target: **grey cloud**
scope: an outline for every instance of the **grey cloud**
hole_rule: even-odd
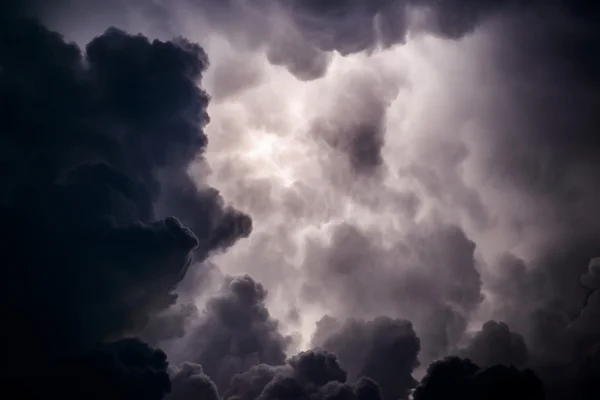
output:
[[[217,190],[206,186],[199,187],[188,177],[189,164],[203,157],[207,142],[203,129],[207,121],[208,96],[199,85],[208,62],[203,48],[186,40],[160,41],[110,28],[85,46],[85,51],[35,21],[3,15],[0,44],[0,100],[6,112],[2,118],[1,153],[3,191],[0,208],[4,222],[2,251],[10,261],[5,270],[2,304],[6,322],[15,328],[6,332],[5,341],[14,342],[6,356],[15,366],[34,356],[43,365],[79,355],[98,342],[140,332],[154,316],[174,304],[178,296],[173,292],[194,261],[203,261],[212,253],[223,249],[251,232],[250,217],[227,206]],[[156,206],[165,199],[166,207]]]
[[[259,399],[263,400],[287,398],[301,398],[353,400],[380,400],[379,388],[375,382],[364,378],[352,385],[346,383],[346,373],[339,364],[334,354],[320,350],[311,350],[299,354],[289,359],[285,365],[275,367],[262,364],[254,367],[243,373],[233,377],[230,390],[224,397],[228,399],[244,400]]]
[[[412,22],[411,13],[415,9],[426,15],[421,27],[445,38],[458,39],[472,32],[509,2],[505,0],[483,1],[475,3],[456,0],[448,2],[433,0],[337,0],[328,2],[289,0],[280,0],[275,2],[255,1],[178,0],[174,9],[173,3],[162,0],[150,2],[139,0],[114,0],[103,5],[96,5],[88,0],[65,0],[53,8],[45,8],[42,13],[49,20],[62,20],[62,25],[75,15],[86,16],[89,22],[93,22],[89,10],[93,7],[96,16],[100,15],[118,26],[123,26],[134,20],[136,14],[143,15],[146,28],[155,33],[166,32],[171,35],[182,21],[190,21],[189,13],[193,14],[199,30],[218,32],[227,37],[230,42],[244,49],[265,50],[269,61],[276,65],[283,65],[301,80],[317,79],[326,73],[329,62],[329,53],[334,51],[346,55],[362,52],[370,53],[405,43]],[[178,8],[186,11],[180,14]]]
[[[165,400],[191,400],[196,399],[217,400],[221,399],[215,384],[204,372],[202,366],[193,363],[185,362],[180,366],[176,367],[172,367],[170,371],[171,389]]]
[[[372,73],[358,72],[345,73],[339,79],[339,87],[319,115],[312,121],[309,134],[318,141],[322,141],[333,150],[343,155],[353,175],[374,175],[384,164],[382,149],[385,143],[387,110],[398,95],[403,86],[403,80],[396,76],[391,76],[385,71],[373,71]],[[324,170],[333,169],[339,169],[339,165],[324,166]],[[331,156],[330,163],[335,163],[336,158]]]
[[[382,398],[386,400],[399,399],[407,399],[409,391],[415,387],[417,382],[412,375],[413,371],[419,364],[417,357],[420,350],[420,341],[413,329],[412,324],[408,321],[381,317],[368,321],[364,321],[351,319],[341,323],[328,317],[318,323],[318,329],[313,339],[313,345],[332,352],[338,356],[342,366],[348,370],[348,377],[351,382],[356,381],[361,377],[371,378],[380,385]]]
[[[600,312],[599,293],[587,279],[590,272],[594,270],[593,263],[585,262],[585,254],[593,254],[594,245],[587,248],[567,242],[570,246],[545,253],[542,259],[528,264],[512,256],[503,256],[503,262],[495,268],[503,275],[487,279],[497,308],[493,312],[506,318],[512,328],[522,332],[528,348],[527,364],[537,371],[548,387],[551,399],[568,398],[577,392],[580,399],[593,394],[589,386],[588,379],[598,373],[597,367],[593,367],[594,351],[600,337],[600,331],[597,327],[597,318]],[[498,343],[481,341],[480,349],[489,356],[503,346]],[[512,363],[518,363],[510,354],[517,356],[522,345],[511,345],[514,351],[505,351],[503,358],[499,355],[493,359],[513,358]],[[507,345],[515,340],[506,341],[512,336],[506,329],[502,329],[504,338],[503,342]],[[476,339],[470,349],[482,355],[481,351],[476,350]],[[581,270],[583,285],[575,278]]]
[[[507,324],[502,322],[488,321],[482,326],[481,330],[476,333],[470,341],[466,349],[462,350],[461,355],[471,360],[478,365],[485,367],[496,365],[514,366],[518,368],[525,368],[528,364],[528,352],[527,347],[523,338],[520,334],[511,331]]]
[[[215,68],[211,93],[213,97],[214,101],[220,101],[235,95],[261,83],[265,77],[259,66],[240,57],[226,60],[217,66]],[[246,66],[243,68],[239,68],[242,63]]]
[[[368,234],[349,224],[341,224],[333,231],[332,242],[328,248],[315,243],[308,247],[305,267],[309,273],[305,289],[309,294],[305,300],[321,303],[338,315],[371,316],[380,313],[409,319],[415,324],[415,328],[423,340],[425,358],[442,355],[451,347],[456,344],[464,332],[468,318],[482,300],[481,282],[474,256],[475,245],[456,227],[444,227],[421,231],[417,229],[396,241],[391,248],[384,247],[375,234]]]
[[[283,65],[300,80],[310,80],[319,78],[325,75],[331,58],[331,55],[317,48],[300,38],[290,39],[284,37],[272,44],[267,51],[267,59],[274,65]]]
[[[271,365],[282,365],[286,359],[285,352],[291,340],[279,333],[278,322],[271,317],[264,303],[267,293],[264,287],[246,275],[241,277],[226,277],[220,291],[208,301],[200,322],[192,331],[186,341],[182,357],[195,361],[202,365],[205,372],[216,384],[221,392],[226,389],[232,376],[245,371],[250,367],[263,363]]]

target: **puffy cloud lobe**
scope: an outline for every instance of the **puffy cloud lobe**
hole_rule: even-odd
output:
[[[289,39],[285,37],[274,43],[268,48],[267,55],[267,59],[271,64],[284,66],[298,79],[307,81],[320,78],[326,74],[331,57],[328,53],[324,52],[294,35]]]
[[[464,0],[336,0],[323,2],[318,0],[241,1],[181,0],[178,4],[181,9],[196,11],[202,24],[198,29],[208,31],[207,27],[226,36],[230,42],[247,49],[264,49],[271,64],[284,66],[299,79],[308,80],[322,77],[327,71],[331,52],[337,52],[343,55],[365,52],[369,53],[405,43],[410,29],[415,23],[413,16],[415,10],[424,15],[420,20],[419,28],[449,39],[458,39],[470,33],[509,4],[509,0],[484,0],[480,1]],[[126,13],[130,7],[141,11],[145,17],[169,31],[170,27],[164,21],[166,14],[172,18],[174,23],[178,23],[177,10],[173,11],[172,3],[160,0],[147,4],[140,0],[119,0],[110,2],[103,7],[110,8],[114,18],[122,18],[117,10]],[[79,13],[87,7],[84,0],[74,2]],[[72,3],[64,9],[74,8]]]
[[[458,39],[471,32],[498,10],[509,2],[505,0],[491,0],[478,2],[466,0],[441,1],[437,0],[339,0],[324,2],[316,0],[282,0],[292,16],[299,30],[309,42],[315,43],[319,48],[328,51],[336,50],[342,54],[347,54],[384,48],[405,43],[410,23],[409,12],[414,9],[427,13],[427,27],[435,33],[450,39]]]
[[[0,136],[3,192],[1,200],[4,263],[1,305],[7,327],[3,337],[10,345],[5,356],[15,368],[33,357],[42,364],[73,356],[101,341],[141,329],[154,313],[170,306],[176,300],[172,291],[185,274],[193,258],[203,260],[211,252],[228,246],[251,231],[250,218],[226,207],[216,190],[193,187],[187,171],[189,164],[203,154],[207,139],[202,130],[207,121],[206,108],[209,97],[197,86],[208,61],[201,47],[180,39],[170,42],[152,41],[111,28],[88,44],[84,57],[79,48],[34,21],[4,17],[0,38],[0,103],[4,111]],[[184,195],[172,190],[174,182],[187,182],[185,207],[171,208]],[[156,208],[163,198],[170,200]]]
[[[488,321],[483,326],[481,330],[474,335],[466,349],[463,350],[463,354],[478,365],[487,367],[498,364],[508,366],[514,366],[518,368],[522,368],[526,366],[528,361],[528,349],[522,336],[515,332],[511,332],[507,324],[502,322]]]
[[[339,364],[335,355],[324,350],[311,350],[299,354],[291,358],[282,366],[257,365],[244,372],[233,377],[230,388],[225,394],[225,398],[230,400],[271,399],[279,399],[306,398],[336,400],[381,400],[378,384],[367,378],[362,378],[354,384],[346,384],[346,373]]]
[[[285,6],[289,7],[289,11],[298,29],[302,33],[306,40],[326,51],[336,50],[342,54],[349,54],[367,50],[372,50],[379,45],[389,46],[397,43],[401,43],[405,40],[407,24],[406,17],[406,8],[403,1],[385,0],[376,1],[346,0],[339,0],[327,2],[321,2],[316,0],[302,1],[293,0],[284,2]]]
[[[490,280],[495,302],[499,305],[498,314],[509,317],[511,326],[523,330],[527,345],[527,361],[529,366],[535,369],[548,388],[549,398],[554,399],[572,398],[573,393],[582,393],[579,397],[584,398],[586,377],[597,375],[600,370],[593,362],[587,362],[600,340],[600,333],[597,322],[600,306],[598,291],[594,289],[595,258],[587,264],[584,259],[594,248],[572,244],[564,249],[556,249],[543,254],[541,260],[528,264],[512,256],[504,256],[499,264],[501,273]],[[523,347],[510,339],[512,334],[496,325],[491,338],[500,336],[505,338],[495,345],[489,340],[475,339],[465,354],[485,363],[490,356],[496,362],[515,362]],[[579,282],[575,277],[578,269],[583,270]],[[505,350],[501,357],[499,350],[503,346]]]
[[[291,339],[279,333],[278,321],[271,317],[265,305],[267,292],[263,286],[247,275],[239,277],[227,277],[219,293],[208,301],[203,319],[191,334],[187,345],[187,356],[202,365],[206,374],[213,379],[221,391],[227,389],[231,377],[261,363],[272,365],[283,365],[286,358],[285,351]]]
[[[455,357],[450,357],[443,360],[432,363],[429,367],[425,376],[412,395],[415,400],[458,399],[521,399],[526,400],[545,399],[545,394],[542,383],[531,370],[519,370],[514,367],[510,367],[498,365],[488,368],[481,368],[469,360]]]
[[[331,381],[346,382],[346,373],[338,364],[337,358],[334,354],[326,352],[312,352],[308,351],[300,354],[288,360],[288,364],[292,367],[298,379],[313,383],[318,386],[322,386]]]
[[[371,321],[348,320],[342,324],[328,317],[320,323],[313,339],[313,345],[331,352],[337,355],[342,366],[348,370],[350,380],[355,381],[361,377],[371,378],[380,385],[383,399],[406,399],[410,390],[416,386],[417,382],[412,375],[413,370],[419,365],[417,357],[420,350],[420,341],[413,329],[412,325],[409,321],[393,319],[386,317],[379,317]]]
[[[305,286],[311,295],[307,300],[321,302],[331,309],[336,310],[337,315],[366,317],[381,314],[404,318],[411,321],[424,344],[422,361],[428,361],[447,354],[448,350],[456,345],[466,329],[466,321],[481,301],[481,280],[474,255],[475,246],[458,227],[450,226],[435,227],[431,229],[416,229],[397,240],[392,247],[383,245],[377,235],[348,224],[341,224],[333,230],[331,243],[328,247],[312,242],[305,265],[311,273],[311,281]]]
[[[189,400],[196,399],[219,400],[219,394],[215,384],[204,372],[201,366],[193,363],[185,362],[181,366],[173,368],[170,375],[171,386],[171,390],[164,400]]]
[[[487,0],[481,1],[459,0],[337,0],[324,2],[317,0],[281,0],[284,10],[291,18],[297,31],[301,36],[307,48],[309,44],[325,52],[336,51],[343,55],[361,52],[371,52],[405,43],[410,29],[414,24],[413,11],[425,15],[419,27],[439,36],[450,39],[459,39],[469,34],[511,3],[506,0]],[[311,50],[303,53],[310,57]],[[322,56],[313,50],[315,57]]]

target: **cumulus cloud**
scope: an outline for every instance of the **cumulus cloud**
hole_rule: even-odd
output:
[[[305,287],[307,301],[319,302],[339,315],[368,317],[382,313],[408,319],[414,323],[419,336],[426,340],[423,351],[433,358],[444,353],[457,344],[466,328],[466,322],[481,300],[481,283],[474,256],[475,245],[467,239],[462,231],[454,226],[409,234],[390,247],[384,245],[376,235],[362,231],[353,226],[345,224],[335,228],[330,246],[323,246],[315,242],[309,247],[305,268],[316,278],[308,281]]]
[[[168,343],[177,362],[192,361],[171,371],[174,398],[202,395],[248,398],[269,397],[404,398],[418,382],[411,376],[433,361],[456,352],[473,360],[449,359],[432,364],[414,395],[432,399],[447,382],[462,395],[541,396],[533,375],[509,366],[532,367],[545,383],[549,399],[593,398],[598,380],[598,272],[599,238],[597,109],[598,9],[584,2],[437,1],[433,0],[247,1],[180,0],[176,2],[135,0],[85,1],[3,3],[0,54],[2,205],[5,269],[2,301],[6,322],[7,363],[12,371],[26,371],[32,358],[45,367],[108,340],[137,332],[153,343]],[[30,13],[79,43],[78,47],[35,22],[11,19],[16,11]],[[338,355],[312,351],[287,359],[297,348],[305,349],[316,326],[314,342]],[[347,342],[368,341],[370,353],[352,352]],[[150,370],[164,372],[152,357],[143,357]],[[398,336],[402,356],[390,361]],[[212,296],[212,284],[232,273]],[[147,396],[162,396],[164,388],[155,386]]]
[[[318,328],[313,339],[313,345],[332,352],[338,356],[343,367],[348,370],[349,379],[352,383],[363,377],[370,378],[380,385],[382,399],[406,399],[411,389],[415,387],[417,382],[412,375],[413,371],[419,364],[417,357],[420,350],[420,342],[414,331],[411,322],[402,320],[395,320],[385,317],[380,317],[370,321],[351,320],[341,323],[326,317],[317,324]]]
[[[232,376],[241,373],[258,364],[281,365],[285,362],[287,347],[291,339],[280,333],[277,320],[271,317],[265,305],[267,291],[262,285],[246,275],[238,278],[227,277],[220,291],[208,301],[201,320],[190,334],[181,356],[188,360],[193,360],[201,364],[206,374],[213,380],[222,392],[226,389]]]
[[[250,217],[226,206],[216,189],[194,184],[187,171],[191,162],[202,158],[208,139],[202,130],[207,121],[208,96],[198,85],[208,62],[201,47],[181,39],[163,42],[111,28],[90,42],[83,51],[33,20],[4,17],[0,45],[0,96],[4,112],[2,119],[2,228],[3,232],[2,251],[6,258],[2,288],[2,309],[6,324],[7,362],[14,369],[34,358],[42,365],[75,356],[99,342],[138,332],[158,313],[175,302],[174,290],[193,261],[203,261],[211,252],[224,249],[251,231]]]
[[[264,399],[299,398],[308,397],[318,399],[381,399],[378,386],[375,382],[367,378],[363,378],[353,384],[346,383],[347,374],[339,364],[334,354],[320,350],[303,352],[291,358],[284,365],[276,367],[262,364],[256,366],[241,374],[234,376],[232,380],[230,389],[224,398],[241,400],[248,399]]]
[[[190,400],[196,398],[201,398],[211,400],[219,400],[220,398],[217,388],[213,381],[205,374],[201,365],[188,362],[184,362],[181,366],[173,367],[170,372],[171,390],[165,398],[168,400]]]
[[[513,366],[520,368],[527,366],[528,362],[528,352],[527,347],[523,338],[520,334],[510,331],[508,325],[502,322],[488,321],[483,325],[481,330],[475,334],[469,343],[467,348],[463,350],[463,355],[478,365],[485,367],[496,365]]]
[[[423,30],[451,40],[459,39],[473,32],[480,25],[511,3],[505,0],[488,0],[475,3],[459,1],[444,2],[435,0],[347,0],[323,2],[313,0],[241,1],[179,0],[175,6],[164,0],[147,1],[141,0],[112,0],[101,5],[95,5],[87,0],[72,0],[59,3],[54,7],[39,5],[48,20],[65,25],[72,25],[66,21],[77,15],[96,25],[100,15],[114,24],[140,23],[154,34],[177,32],[182,29],[181,22],[187,23],[190,14],[194,15],[195,28],[204,34],[215,33],[227,37],[229,42],[240,48],[250,48],[256,51],[264,51],[268,60],[274,65],[283,66],[297,78],[303,80],[318,79],[326,74],[331,60],[331,52],[347,55],[363,52],[372,53],[407,43],[410,29]],[[90,10],[97,11],[95,16]]]
[[[469,360],[452,357],[432,363],[429,367],[427,373],[412,395],[415,400],[431,400],[449,398],[472,399],[490,398],[499,399],[545,399],[545,394],[542,383],[531,370],[519,370],[514,367],[498,365],[488,368],[481,368]]]

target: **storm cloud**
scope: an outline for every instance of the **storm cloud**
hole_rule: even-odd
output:
[[[415,387],[417,383],[412,374],[415,368],[419,365],[418,356],[420,349],[420,342],[414,331],[411,322],[382,317],[369,321],[349,320],[343,323],[326,318],[317,323],[317,330],[313,339],[313,345],[331,352],[339,357],[341,365],[348,370],[349,379],[352,383],[363,377],[370,378],[380,385],[383,400],[398,399],[406,399],[411,389]]]
[[[3,335],[7,347],[5,367],[16,370],[33,358],[41,365],[77,355],[99,342],[140,331],[156,313],[170,306],[177,298],[173,291],[193,262],[202,262],[212,251],[222,250],[251,231],[250,217],[227,207],[215,189],[193,185],[186,168],[203,155],[207,140],[202,130],[207,121],[208,95],[197,86],[209,61],[201,47],[181,39],[170,42],[154,41],[111,28],[88,44],[85,52],[31,19],[4,19],[0,43],[2,123],[2,201],[4,272],[1,306],[7,327]]]
[[[267,290],[247,275],[240,277],[226,277],[221,289],[215,296],[209,299],[200,322],[192,331],[183,351],[182,357],[198,362],[203,368],[206,374],[214,380],[221,392],[227,388],[232,377],[258,364],[266,364],[274,366],[285,364],[286,351],[291,339],[281,334],[278,328],[278,321],[271,317],[265,305]]]
[[[6,348],[3,373],[18,383],[31,376],[32,367],[99,386],[98,397],[159,399],[167,393],[175,400],[198,397],[250,400],[267,398],[406,399],[413,388],[415,400],[440,398],[443,389],[465,398],[592,399],[599,393],[598,267],[600,142],[597,137],[599,8],[582,1],[511,2],[507,1],[366,0],[314,1],[111,0],[106,2],[67,0],[52,4],[39,1],[3,4],[0,34],[0,131],[4,272],[1,297]],[[166,351],[167,355],[129,337],[137,335]],[[57,385],[50,392],[78,395]],[[18,13],[32,15],[40,21],[13,17]]]
[[[542,383],[531,370],[519,370],[514,367],[498,365],[486,369],[482,369],[471,361],[454,357],[450,357],[430,364],[427,373],[420,384],[415,390],[413,396],[415,400],[431,400],[449,398],[474,399],[545,399],[545,394]]]

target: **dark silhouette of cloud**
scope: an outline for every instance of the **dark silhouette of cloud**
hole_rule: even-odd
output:
[[[189,400],[196,399],[219,400],[220,398],[218,391],[215,384],[204,372],[202,366],[193,363],[185,362],[181,366],[172,368],[170,376],[171,386],[171,390],[165,398],[167,400]]]
[[[467,359],[462,359],[455,357],[451,357],[432,363],[428,368],[427,373],[413,393],[413,399],[418,400],[457,399],[521,399],[525,400],[546,399],[542,383],[531,370],[519,370],[514,367],[510,367],[499,365],[483,369]]]
[[[362,377],[370,378],[377,382],[380,386],[383,399],[406,399],[410,390],[416,386],[417,382],[412,375],[413,371],[419,364],[417,357],[420,350],[420,340],[416,335],[410,322],[402,320],[396,320],[385,317],[380,317],[370,321],[350,320],[342,323],[327,317],[318,323],[318,328],[313,339],[313,346],[322,348],[335,354],[339,357],[341,365],[348,370],[350,382]]]
[[[342,369],[334,354],[321,350],[313,350],[301,353],[289,359],[285,365],[275,367],[263,364],[255,366],[243,373],[233,377],[229,391],[225,395],[226,399],[233,400],[299,398],[330,399],[342,399],[377,400],[381,399],[378,386],[375,382],[367,378],[363,378],[352,384],[346,384],[346,372]]]
[[[227,389],[232,376],[241,373],[258,364],[283,365],[286,358],[285,352],[291,339],[279,333],[278,321],[271,317],[265,305],[267,292],[263,286],[247,275],[239,277],[226,277],[219,293],[209,300],[199,325],[191,333],[185,351],[185,357],[201,364],[206,374],[213,379],[221,392]]]
[[[488,321],[483,326],[480,331],[474,335],[466,349],[463,350],[462,355],[471,360],[478,365],[485,367],[496,365],[514,366],[518,368],[526,367],[528,363],[528,352],[527,347],[523,338],[520,334],[511,331],[507,324],[502,322]]]
[[[3,374],[1,378],[5,392],[9,397],[39,400],[54,396],[69,400],[84,399],[108,399],[125,400],[129,399],[160,400],[171,390],[171,383],[167,372],[168,366],[165,353],[160,350],[155,350],[137,339],[128,338],[113,343],[94,346],[87,353],[55,365],[50,369],[39,369],[33,363],[28,371],[10,375]]]
[[[195,187],[187,171],[190,163],[202,157],[208,139],[202,130],[207,121],[208,95],[197,86],[209,61],[201,47],[181,39],[168,42],[152,41],[141,35],[134,36],[112,28],[89,43],[84,52],[33,20],[3,16],[0,38],[0,103],[3,109],[0,132],[3,194],[0,199],[4,260],[1,303],[6,328],[1,336],[7,345],[4,366],[12,371],[26,371],[25,365],[36,359],[42,369],[77,356],[101,342],[140,332],[157,312],[167,309],[177,299],[173,291],[193,261],[203,261],[211,252],[224,249],[251,231],[250,217],[225,206],[216,189]]]

